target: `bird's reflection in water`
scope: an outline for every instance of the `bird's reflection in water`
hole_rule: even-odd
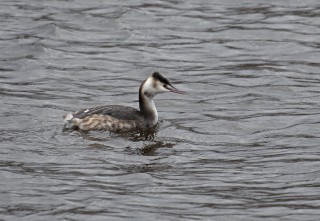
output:
[[[155,141],[157,142],[147,144],[142,147],[143,148],[138,149],[138,150],[141,155],[148,156],[152,156],[157,155],[157,150],[160,148],[171,148],[176,145],[173,143],[168,143],[161,141]]]
[[[109,148],[114,145],[107,144],[120,138],[126,141],[131,141],[135,143],[142,142],[143,146],[137,147],[133,145],[126,146],[128,145],[123,146],[124,150],[131,154],[137,154],[147,156],[152,156],[157,155],[157,150],[160,148],[171,148],[175,146],[175,143],[169,142],[164,141],[159,138],[157,133],[159,130],[159,126],[145,130],[139,130],[128,132],[117,133],[104,131],[100,131],[88,132],[80,130],[64,131],[68,133],[71,132],[75,132],[85,140],[94,141],[94,143],[87,144],[91,148]]]

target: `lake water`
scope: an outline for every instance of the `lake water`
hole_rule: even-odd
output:
[[[0,193],[0,220],[49,221],[62,220],[117,220],[227,220],[318,220],[320,216],[320,51],[320,1],[220,1],[200,0],[116,1],[56,0],[50,1],[28,0],[0,2]],[[138,89],[142,81],[154,71],[158,71],[168,78],[176,87],[188,91],[188,95],[166,94],[157,96],[155,102],[161,119],[161,129],[152,137],[127,137],[107,132],[90,133],[85,136],[78,132],[64,132],[62,116],[70,112],[84,108],[110,104],[128,105],[138,108]]]

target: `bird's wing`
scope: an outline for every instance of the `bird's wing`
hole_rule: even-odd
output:
[[[109,106],[102,106],[91,108],[83,109],[76,112],[73,115],[74,118],[80,118],[80,119],[96,114],[108,115],[121,120],[142,120],[143,116],[140,111],[132,107],[116,105],[111,105]]]

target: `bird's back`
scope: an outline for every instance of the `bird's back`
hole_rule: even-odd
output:
[[[84,109],[78,111],[73,114],[73,117],[76,118],[82,119],[93,115],[107,115],[120,120],[132,120],[137,121],[142,120],[143,122],[143,116],[140,111],[132,107],[117,105],[110,105],[106,106],[100,106],[92,108]]]
[[[113,105],[108,106],[102,106],[80,110],[72,114],[68,114],[65,118],[65,128],[78,128],[82,130],[96,130],[125,131],[134,129],[144,127],[144,118],[141,112],[134,108],[125,106]]]

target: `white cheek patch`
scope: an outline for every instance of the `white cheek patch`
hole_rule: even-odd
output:
[[[151,77],[150,77],[144,82],[143,87],[143,92],[147,97],[151,97],[151,98],[155,96],[156,94],[163,93],[168,91],[164,86],[162,82],[156,81]]]
[[[151,91],[155,88],[153,86],[153,82],[152,78],[149,77],[144,84],[143,88],[144,88],[145,91]]]
[[[145,82],[143,86],[143,93],[148,97],[152,97],[150,98],[154,97],[154,96],[156,93],[156,89],[154,87],[154,83],[152,78],[150,76]]]

